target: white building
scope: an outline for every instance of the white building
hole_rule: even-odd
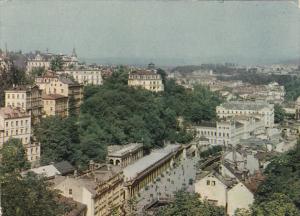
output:
[[[242,181],[233,173],[223,165],[221,165],[217,168],[220,170],[203,171],[197,178],[195,182],[195,192],[200,194],[202,200],[206,200],[210,203],[215,205],[224,207],[228,215],[233,216],[236,209],[241,208],[249,209],[250,205],[254,202],[254,195],[252,191],[248,188],[246,184]]]
[[[16,139],[20,139],[25,148],[27,156],[28,161],[34,164],[38,162],[40,158],[40,145],[37,143],[31,143],[31,115],[24,110],[20,108],[5,107],[0,109],[0,147],[2,148],[3,144],[12,138]]]
[[[229,101],[222,104],[216,108],[217,116],[220,118],[225,118],[233,116],[252,116],[261,118],[264,122],[264,126],[267,127],[273,127],[274,125],[274,105],[263,101]]]
[[[238,117],[233,117],[217,121],[216,123],[202,123],[201,125],[193,126],[193,128],[196,134],[196,137],[201,138],[199,137],[204,137],[208,139],[210,145],[228,145],[230,144],[235,146],[239,143],[241,139],[247,139],[253,135],[261,133],[264,129],[264,123],[261,119],[253,117],[248,117],[236,116]]]
[[[74,80],[78,82],[79,84],[88,85],[102,85],[103,83],[102,74],[101,70],[97,69],[65,69],[67,70],[56,72],[59,74],[66,74],[72,76]]]
[[[28,59],[27,64],[27,72],[31,71],[35,68],[44,68],[45,70],[49,70],[50,68],[50,61],[51,63],[52,56],[46,55],[42,55],[38,53],[34,58],[30,59]]]

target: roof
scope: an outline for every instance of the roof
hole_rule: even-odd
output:
[[[172,153],[177,151],[180,147],[182,145],[176,144],[171,144],[173,145],[168,145],[165,147],[164,148],[152,151],[150,154],[138,160],[134,163],[126,167],[123,171],[126,181],[129,180],[131,180],[138,176],[138,174],[142,172],[159,161]]]
[[[59,171],[61,175],[65,175],[71,173],[73,173],[75,169],[68,161],[62,161],[54,164],[55,168]]]
[[[69,78],[62,76],[60,76],[59,79],[62,83],[70,85],[77,85],[79,84]]]
[[[19,118],[30,117],[30,115],[24,110],[20,108],[13,108],[10,106],[6,106],[8,107],[4,107],[0,108],[0,115],[5,119]]]
[[[227,109],[245,110],[259,110],[273,106],[273,105],[270,104],[264,101],[229,101],[224,103],[219,106],[220,107]]]
[[[155,71],[151,70],[138,70],[130,72],[131,75],[158,75]]]
[[[60,175],[60,173],[58,169],[53,165],[52,164],[50,165],[42,166],[40,167],[31,169],[30,171],[36,173],[38,175],[43,175],[48,178],[51,178],[57,175]]]
[[[19,85],[15,86],[7,90],[5,90],[5,92],[12,91],[29,91],[34,88],[37,87],[38,89],[38,86],[36,85]]]
[[[143,147],[143,144],[139,143],[133,143],[126,145],[122,146],[118,145],[119,146],[108,146],[108,156],[115,157],[120,157],[129,153],[136,151],[138,149]],[[117,147],[118,147],[118,149],[114,148]]]
[[[68,97],[63,95],[57,94],[46,94],[48,95],[43,95],[42,98],[44,100],[55,100],[64,98],[68,98]]]

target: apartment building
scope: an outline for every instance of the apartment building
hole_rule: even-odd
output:
[[[163,84],[161,75],[159,74],[154,70],[137,70],[129,73],[128,84],[129,86],[136,87],[141,87],[145,89],[150,91],[157,92],[164,91],[164,86]]]
[[[18,108],[14,108],[10,106],[6,107],[0,108],[0,147],[2,148],[3,144],[12,138],[20,139],[25,148],[27,156],[28,161],[35,163],[39,161],[40,155],[40,145],[35,142],[31,142],[31,116],[24,109]]]
[[[79,84],[72,80],[66,77],[57,75],[53,72],[49,72],[42,77],[37,77],[35,80],[36,83],[42,91],[42,94],[45,95],[58,94],[63,96],[68,97],[68,105],[70,105],[70,102],[71,98],[74,102],[74,108],[77,113],[79,113],[81,102],[82,104],[83,96],[83,85]],[[70,108],[71,107],[68,107],[68,112]]]
[[[89,171],[84,174],[80,176],[69,176],[67,177],[57,176],[54,182],[57,182],[55,188],[61,191],[61,195],[70,198],[87,206],[87,216],[111,216],[114,211],[118,215],[124,215],[124,211],[123,207],[125,198],[125,194],[123,186],[123,175],[120,167],[116,166],[108,165],[103,165],[97,166],[91,162]]]
[[[68,113],[68,97],[62,95],[56,94],[48,94],[42,96],[43,106],[43,116],[54,116],[67,117]]]
[[[39,122],[41,118],[43,105],[41,95],[42,97],[42,92],[37,85],[27,86],[24,85],[20,86],[14,86],[14,87],[10,89],[5,91],[5,106],[8,107],[8,106],[17,107],[24,109],[26,112],[30,113],[32,118],[31,120],[32,124],[35,124]]]

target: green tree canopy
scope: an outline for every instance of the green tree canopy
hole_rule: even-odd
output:
[[[211,216],[225,216],[225,210],[223,207],[219,207],[212,205],[207,202],[202,202],[198,194],[185,192],[184,191],[180,191],[175,194],[175,200],[170,204],[162,208],[157,214],[157,216]]]
[[[50,69],[53,71],[58,71],[63,69],[63,60],[61,56],[59,55],[55,56],[50,62]]]

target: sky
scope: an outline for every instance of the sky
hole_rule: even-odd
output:
[[[97,0],[17,0],[5,1],[0,2],[0,47],[5,48],[5,42],[10,50],[21,50],[25,52],[39,50],[60,53],[71,53],[74,46],[79,57],[88,61],[100,62],[131,63],[146,63],[152,60],[159,65],[173,65],[232,62],[240,64],[254,64],[275,63],[300,58],[300,11],[295,2],[256,2],[242,2],[237,1],[224,3],[186,0],[187,1],[125,1],[109,0],[105,1]]]

